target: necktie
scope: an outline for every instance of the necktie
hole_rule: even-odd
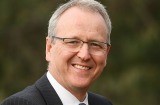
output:
[[[78,105],[87,105],[85,103],[81,103]]]

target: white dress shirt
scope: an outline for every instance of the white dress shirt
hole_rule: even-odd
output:
[[[86,103],[84,104],[88,105],[88,95],[86,92],[86,97],[84,101],[82,102],[81,102],[72,94],[61,85],[56,81],[49,71],[47,73],[47,77],[52,86],[53,87],[60,98],[63,104],[64,105],[79,105],[81,103]]]

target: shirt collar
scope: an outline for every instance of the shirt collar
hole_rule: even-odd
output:
[[[86,92],[86,97],[84,101],[82,102],[81,102],[72,94],[61,85],[59,84],[51,74],[48,70],[47,75],[47,77],[52,86],[53,87],[60,98],[63,104],[64,105],[79,105],[79,103],[86,103],[84,104],[88,105],[88,95]]]

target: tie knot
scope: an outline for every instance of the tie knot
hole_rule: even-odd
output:
[[[87,105],[85,103],[81,103],[78,105]]]

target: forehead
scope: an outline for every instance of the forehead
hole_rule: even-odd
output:
[[[107,27],[103,18],[98,12],[91,11],[87,9],[76,7],[72,7],[70,8],[63,13],[59,19],[56,27],[56,33],[63,34],[67,34],[68,32],[74,34],[79,34],[79,32],[81,32],[87,34],[87,33],[91,34],[91,33],[95,34],[99,34],[104,35],[106,36],[108,32]]]

